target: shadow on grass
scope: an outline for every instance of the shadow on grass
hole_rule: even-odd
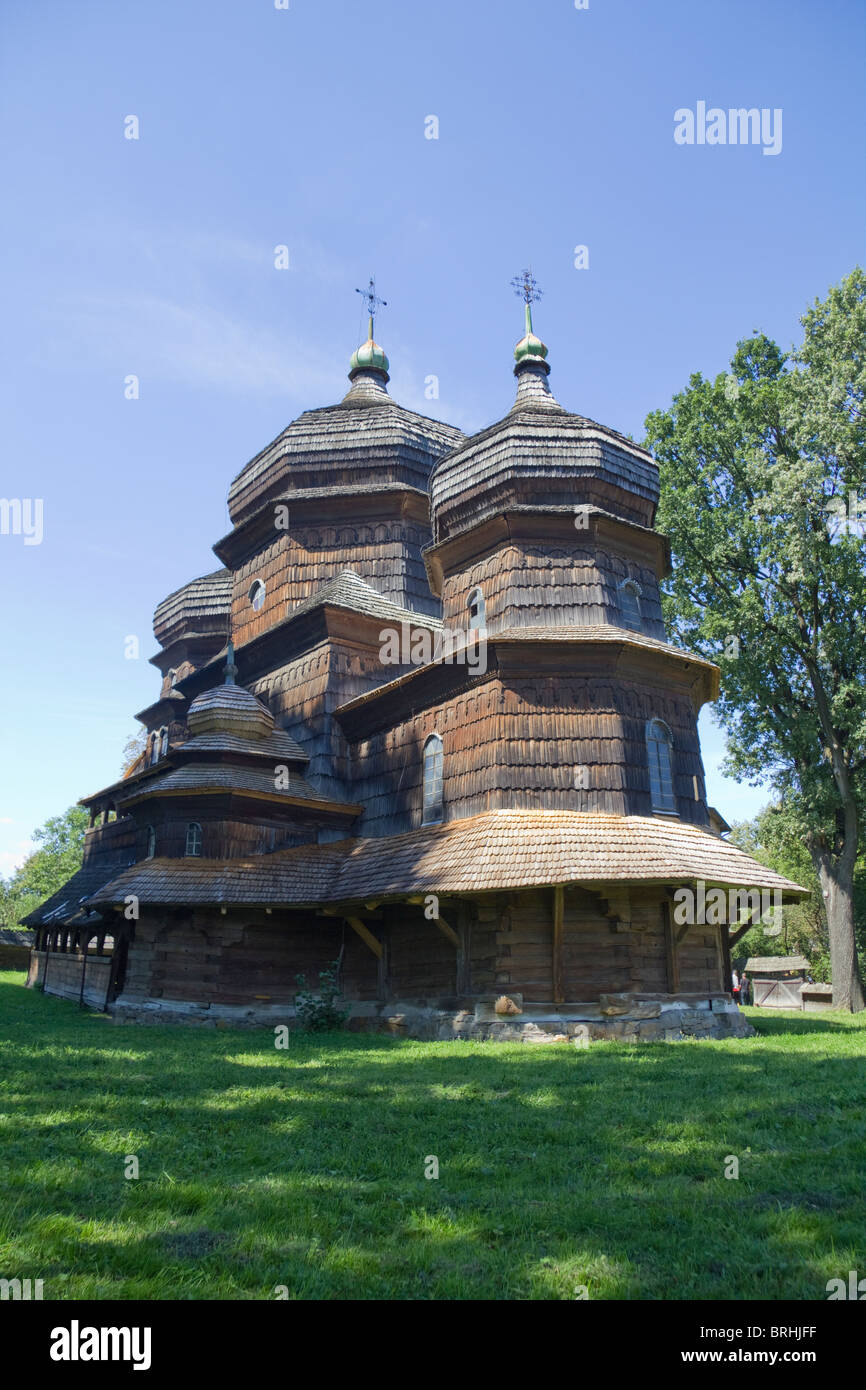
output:
[[[69,1297],[122,1297],[267,1298],[278,1283],[300,1298],[570,1298],[575,1283],[590,1282],[592,1298],[821,1298],[827,1278],[845,1276],[866,1231],[861,1172],[866,1135],[866,1031],[861,1024],[817,1016],[759,1017],[761,1037],[721,1042],[534,1048],[525,1044],[415,1043],[372,1035],[297,1036],[279,1053],[270,1033],[110,1025],[104,1018],[8,983],[0,985],[5,1210],[2,1268],[70,1276]],[[127,1153],[140,1158],[140,1181],[122,1178]],[[739,1156],[739,1180],[723,1176],[728,1155]],[[438,1180],[423,1177],[429,1155],[440,1160]]]
[[[748,1006],[744,1011],[755,1028],[764,1036],[845,1033],[858,1026],[858,1017],[852,1014],[785,1011],[772,1011]],[[859,1017],[861,1025],[866,1019],[866,1013]]]

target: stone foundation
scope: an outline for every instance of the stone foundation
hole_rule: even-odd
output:
[[[519,996],[512,996],[520,1012],[498,1017],[493,997],[462,1001],[390,1001],[386,1003],[353,1003],[347,1029],[427,1040],[463,1039],[541,1043],[568,1042],[585,1047],[593,1042],[617,1040],[627,1042],[673,1041],[685,1038],[721,1038],[753,1036],[755,1031],[729,995],[666,995],[620,994],[602,996],[598,1002],[561,1005],[523,1004]],[[297,1028],[296,1010],[290,1005],[206,1005],[155,999],[124,1002],[123,996],[108,1008],[116,1023],[195,1025],[222,1028],[273,1028],[281,1024]]]

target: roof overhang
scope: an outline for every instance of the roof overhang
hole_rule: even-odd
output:
[[[620,554],[641,564],[651,564],[660,580],[671,572],[671,553],[668,538],[653,529],[617,517],[589,504],[585,507],[537,506],[511,507],[424,549],[423,556],[431,589],[437,597],[441,596],[444,580],[471,561],[482,557],[510,542],[534,542],[579,544],[583,538],[613,544]]]
[[[275,493],[211,547],[227,568],[236,568],[265,543],[290,533],[294,527],[320,524],[349,519],[354,523],[365,520],[370,522],[401,517],[429,526],[429,498],[426,492],[406,484],[383,484],[374,486],[350,485],[344,487],[301,489],[297,491]],[[287,508],[286,524],[277,524],[277,507]]]
[[[445,658],[422,665],[338,707],[334,712],[351,742],[359,740],[485,681],[515,676],[560,675],[566,667],[570,673],[618,675],[627,679],[661,680],[688,693],[696,711],[718,696],[720,671],[713,663],[674,647],[616,628],[606,629],[603,638],[598,629],[587,629],[585,636],[572,626],[564,633],[553,626],[542,631],[512,629],[486,635],[486,670],[474,669],[469,657],[478,647],[469,647],[461,657],[459,647],[450,660]],[[579,660],[564,661],[564,652],[579,652]]]

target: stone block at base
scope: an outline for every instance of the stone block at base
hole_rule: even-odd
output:
[[[604,996],[597,1002],[561,1005],[525,1004],[521,1015],[499,1017],[488,1003],[466,999],[466,1007],[456,1008],[418,1001],[365,1002],[352,1005],[347,1027],[352,1032],[372,1032],[423,1040],[472,1040],[545,1044],[561,1042],[584,1048],[595,1042],[614,1041],[629,1043],[754,1036],[755,1030],[729,996],[699,997],[695,996],[620,994]],[[176,1024],[226,1028],[272,1028],[281,1024],[297,1029],[296,1013],[293,1004],[213,1005],[158,999],[137,999],[122,996],[109,1008],[115,1023]],[[450,1005],[459,1001],[441,1000]]]

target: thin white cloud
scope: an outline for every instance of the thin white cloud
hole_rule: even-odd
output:
[[[25,861],[36,849],[36,845],[28,840],[22,840],[10,850],[0,851],[0,871],[4,876],[12,874],[18,870]]]
[[[52,316],[57,320],[56,349],[65,355],[67,342],[75,341],[77,357],[112,365],[122,378],[131,373],[139,377],[140,392],[145,393],[148,380],[172,381],[247,394],[277,394],[315,400],[324,392],[334,393],[334,359],[311,350],[310,345],[281,331],[279,335],[261,326],[240,321],[216,309],[149,295],[110,297],[91,296],[56,305]]]

